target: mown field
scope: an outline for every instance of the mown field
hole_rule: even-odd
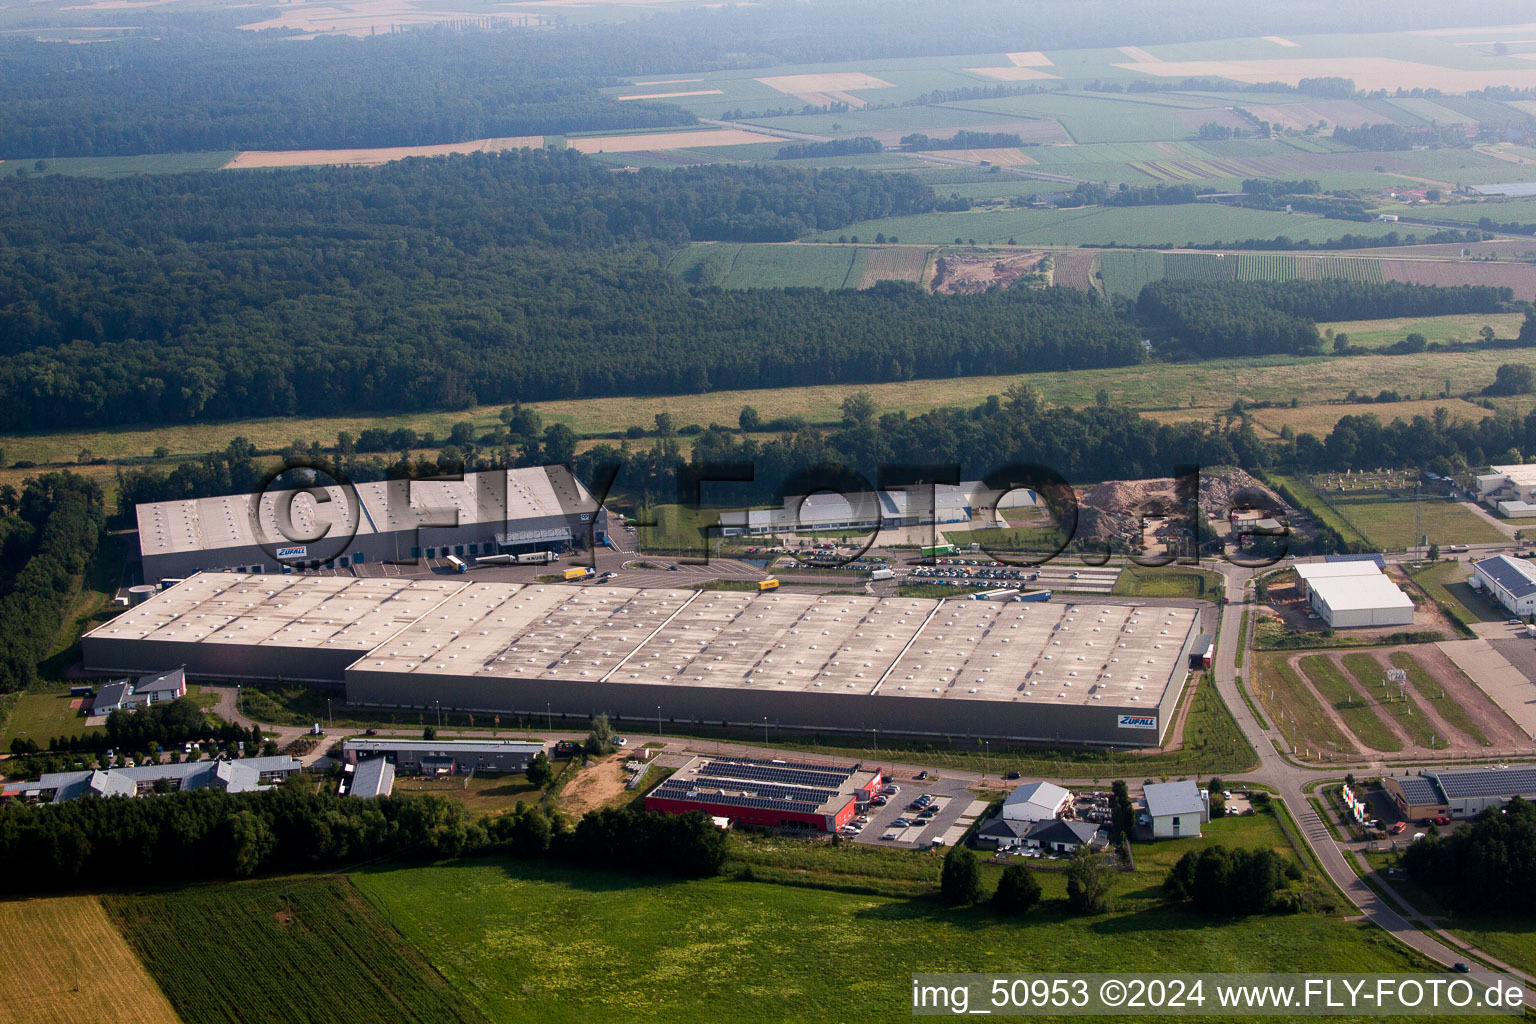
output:
[[[1354,745],[1325,713],[1317,698],[1292,666],[1284,653],[1256,652],[1254,660],[1250,689],[1269,718],[1288,740],[1293,741],[1295,748],[1310,756],[1317,756],[1321,752],[1352,755],[1356,752]]]
[[[1524,314],[1514,313],[1456,315],[1422,318],[1401,318],[1365,321],[1347,321],[1319,323],[1319,329],[1348,334],[1351,347],[1374,349],[1397,343],[1413,332],[1421,334],[1431,343],[1476,342],[1484,325],[1492,327],[1497,338],[1512,339],[1518,337]]]
[[[1038,871],[1048,901],[1041,910],[1019,921],[999,919],[985,908],[947,910],[930,898],[890,897],[811,888],[819,884],[860,886],[861,876],[841,876],[829,869],[801,871],[802,887],[725,879],[675,883],[535,862],[494,861],[412,869],[380,869],[355,875],[356,884],[492,1020],[586,1021],[621,1015],[629,1021],[801,1021],[850,1020],[893,1020],[909,1012],[910,975],[917,971],[1084,970],[1107,964],[1133,965],[1140,970],[1314,969],[1380,971],[1407,969],[1407,953],[1373,926],[1318,914],[1213,921],[1160,905],[1158,890],[1166,858],[1207,843],[1283,846],[1270,821],[1252,818],[1212,822],[1207,839],[1160,843],[1138,858],[1142,871],[1116,879],[1114,911],[1091,919],[1069,917],[1062,908],[1063,878],[1059,872]],[[885,880],[876,875],[869,887],[879,891]]]
[[[1426,702],[1451,726],[1483,746],[1489,746],[1489,741],[1483,731],[1471,717],[1463,706],[1446,695],[1443,686],[1436,682],[1412,654],[1406,651],[1396,651],[1389,657],[1392,665],[1407,672],[1410,685],[1417,693],[1418,698]]]
[[[87,727],[85,719],[72,704],[78,703],[79,698],[70,698],[67,688],[22,693],[18,698],[16,705],[0,730],[0,749],[9,750],[12,740],[19,737],[31,739],[46,747],[48,739],[62,735],[83,735],[101,732],[102,726]]]
[[[1252,402],[1288,403],[1293,397],[1303,406],[1340,401],[1352,389],[1370,395],[1387,388],[1409,393],[1439,394],[1449,381],[1453,394],[1479,390],[1492,382],[1498,365],[1508,362],[1536,367],[1536,350],[1421,353],[1415,356],[1293,357],[1217,360],[1195,364],[1149,364],[1131,373],[1118,369],[911,381],[863,385],[823,385],[778,389],[721,391],[700,395],[620,397],[532,403],[547,423],[564,423],[583,436],[618,435],[631,425],[652,426],[657,412],[670,412],[678,424],[735,423],[743,405],[753,405],[765,419],[798,414],[817,424],[840,421],[839,405],[852,391],[868,391],[880,410],[917,413],[940,407],[974,405],[1018,382],[1028,382],[1049,401],[1079,406],[1092,401],[1101,388],[1115,402],[1150,411],[1208,407],[1212,395]],[[500,406],[481,406],[460,411],[379,417],[272,418],[115,431],[68,432],[0,437],[7,458],[59,465],[73,464],[82,448],[103,459],[147,458],[162,444],[174,458],[223,448],[233,437],[244,436],[263,449],[279,449],[295,439],[333,444],[338,431],[406,427],[446,438],[454,423],[467,419],[483,432],[495,426]],[[109,480],[116,469],[105,465],[91,468]],[[5,470],[21,478],[38,470]]]
[[[464,1024],[485,1022],[460,991],[443,978],[344,877],[297,877],[104,897],[108,911],[183,1020],[200,1024],[336,1024],[339,1020],[364,1024]],[[132,1015],[101,1019],[136,1020]]]
[[[100,1024],[109,1020],[139,1024],[179,1024],[178,1015],[94,896],[73,896],[0,902],[0,1019],[10,1024]]]
[[[1284,235],[1299,241],[1320,242],[1347,234],[1384,235],[1393,225],[1331,221],[1315,215],[1278,213],[1208,204],[1184,206],[1100,207],[1051,210],[1023,209],[922,214],[860,222],[816,237],[822,241],[835,241],[840,233],[872,239],[876,233],[895,234],[905,243],[955,244],[956,237],[988,245],[1007,243],[1053,245],[1202,245]]]
[[[1334,502],[1333,509],[1374,545],[1385,550],[1403,550],[1417,545],[1416,521],[1431,545],[1495,543],[1508,539],[1501,532],[1477,514],[1461,504],[1441,501],[1419,503],[1416,520],[1415,502]]]
[[[1395,752],[1402,749],[1402,742],[1379,718],[1369,699],[1361,693],[1332,658],[1324,655],[1314,655],[1300,659],[1298,665],[1320,694],[1340,716],[1346,728],[1368,749],[1384,752]]]

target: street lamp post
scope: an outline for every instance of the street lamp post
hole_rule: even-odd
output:
[[[435,699],[434,704],[436,711],[438,728],[442,727],[440,700],[436,700]]]
[[[550,703],[546,701],[546,719],[547,731],[552,732],[552,713],[550,709]]]
[[[661,712],[662,710],[660,704],[656,706],[657,715],[657,727],[658,737],[662,736]]]
[[[328,727],[334,729],[334,723],[332,711],[332,698],[327,698],[327,709]]]
[[[983,781],[984,783],[989,772],[989,740],[984,740],[984,764]]]
[[[765,715],[763,718],[764,732],[764,738],[765,748],[769,743],[768,720]]]

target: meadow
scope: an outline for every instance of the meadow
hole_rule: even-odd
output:
[[[1396,651],[1389,657],[1392,665],[1407,672],[1410,685],[1416,690],[1419,698],[1427,703],[1450,725],[1483,746],[1490,745],[1487,737],[1461,704],[1446,695],[1444,689],[1413,656],[1409,651]]]
[[[177,1024],[181,1020],[94,896],[73,896],[0,902],[0,1019],[12,1024],[98,1024],[103,1021],[132,1021],[136,1024]]]
[[[1497,338],[1512,339],[1518,336],[1523,319],[1521,313],[1493,313],[1489,314],[1462,314],[1423,318],[1398,318],[1378,320],[1326,322],[1317,324],[1320,330],[1348,334],[1351,347],[1371,349],[1384,347],[1403,340],[1410,333],[1420,333],[1431,343],[1472,342],[1479,340],[1479,333],[1484,326],[1492,326]]]
[[[1384,550],[1404,550],[1419,544],[1415,533],[1415,510],[1413,502],[1335,502],[1332,508],[1377,547]],[[1487,521],[1459,503],[1437,501],[1420,503],[1418,514],[1427,543],[1442,545],[1505,542],[1505,536]]]
[[[343,877],[295,877],[103,897],[106,908],[183,1020],[200,1024],[332,1024],[341,1020],[379,1024],[409,1021],[424,1024],[481,1024],[484,1020],[456,987],[443,979]]]
[[[834,241],[841,234],[872,238],[878,233],[895,234],[907,243],[946,244],[960,238],[984,244],[1055,245],[1165,245],[1186,246],[1285,236],[1304,242],[1323,242],[1345,234],[1382,235],[1393,227],[1385,224],[1347,224],[1308,214],[1289,214],[1202,203],[1178,206],[1096,207],[1059,209],[974,210],[955,213],[931,213],[866,221],[816,236],[820,241]]]
[[[66,688],[29,691],[20,695],[15,706],[0,731],[0,748],[9,751],[11,742],[17,738],[31,739],[46,747],[48,739],[62,735],[87,735],[102,732],[102,726],[86,726],[86,720],[72,704],[78,704],[79,698],[71,698]]]
[[[1394,687],[1387,700],[1376,704],[1376,710],[1387,722],[1393,722],[1406,733],[1411,742],[1419,748],[1434,749],[1448,745],[1448,737],[1442,734],[1437,736],[1429,719],[1422,714],[1414,714],[1414,699],[1405,688]],[[1364,652],[1345,654],[1341,660],[1343,667],[1353,678],[1360,691],[1373,701],[1382,690],[1384,668],[1376,658]]]
[[[939,407],[971,407],[1017,383],[1030,383],[1047,401],[1077,406],[1093,401],[1101,388],[1113,402],[1144,410],[1203,409],[1214,394],[1231,399],[1312,406],[1341,401],[1351,388],[1369,395],[1385,389],[1437,395],[1449,384],[1453,394],[1479,390],[1492,382],[1498,365],[1508,362],[1536,367],[1536,349],[1422,353],[1414,356],[1296,357],[1279,356],[1182,364],[1148,364],[1131,373],[1119,369],[955,378],[858,385],[816,385],[797,388],[721,391],[698,395],[620,397],[529,403],[550,423],[563,423],[584,437],[619,437],[629,425],[651,426],[657,412],[670,412],[678,424],[734,424],[743,405],[753,405],[765,419],[800,414],[814,424],[840,421],[839,405],[852,391],[868,391],[880,411],[922,412]],[[333,443],[338,431],[406,427],[445,439],[456,422],[469,420],[481,433],[495,426],[500,406],[482,406],[456,411],[375,417],[269,418],[136,429],[3,436],[0,445],[8,460],[24,459],[43,465],[74,465],[82,448],[101,458],[147,460],[163,445],[172,459],[223,448],[233,437],[244,436],[262,450],[277,450],[293,441]],[[4,473],[23,478],[37,469],[6,469]],[[89,467],[110,479],[115,466]]]
[[[1115,878],[1113,911],[1088,919],[1069,917],[1063,908],[1061,873],[1037,870],[1047,901],[1042,909],[1020,920],[1001,919],[985,908],[945,909],[930,897],[902,898],[814,887],[859,881],[830,871],[801,870],[799,887],[729,879],[667,881],[532,862],[493,861],[411,869],[381,868],[356,874],[356,884],[492,1020],[586,1021],[619,1013],[631,1021],[824,1021],[831,1006],[840,1019],[894,1019],[909,1012],[910,976],[915,971],[1081,970],[1114,963],[1144,970],[1236,970],[1262,963],[1271,969],[1402,970],[1412,963],[1392,939],[1371,926],[1317,913],[1216,921],[1160,905],[1159,886],[1167,858],[1211,842],[1282,846],[1283,837],[1260,817],[1212,822],[1206,839],[1160,843],[1138,856],[1142,870]]]

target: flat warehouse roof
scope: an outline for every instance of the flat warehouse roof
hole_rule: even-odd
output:
[[[331,539],[423,528],[509,523],[597,510],[594,498],[564,467],[552,466],[468,473],[461,479],[368,482],[355,485],[356,500],[344,488],[292,489],[143,504],[136,507],[141,550],[146,555],[267,545],[318,543]],[[291,528],[279,528],[278,511],[282,508],[291,519]],[[260,530],[252,523],[252,508],[259,510]]]
[[[1299,563],[1294,567],[1298,577],[1309,582],[1316,580],[1345,577],[1377,576],[1382,573],[1376,561],[1368,559],[1357,560],[1314,563]]]
[[[91,631],[88,639],[355,651],[358,656],[346,670],[348,680],[366,679],[369,673],[419,677],[425,691],[443,679],[544,680],[756,690],[771,693],[830,693],[1153,709],[1184,665],[1181,654],[1199,619],[1193,608],[1084,603],[985,602],[833,595],[471,582],[455,577],[411,580],[202,572]]]
[[[1369,576],[1327,578],[1315,581],[1311,584],[1314,595],[1323,601],[1333,611],[1393,608],[1391,609],[1412,608],[1412,601],[1391,579],[1380,573]]]
[[[349,648],[361,653],[371,650],[404,627],[420,620],[430,609],[467,585],[461,582],[431,578],[413,580],[324,576],[253,575],[232,573],[200,573],[121,614],[86,634],[88,638],[192,642],[206,644]]]

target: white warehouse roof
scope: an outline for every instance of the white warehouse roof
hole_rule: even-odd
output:
[[[1310,584],[1314,598],[1323,601],[1332,612],[1387,609],[1413,609],[1412,600],[1389,578],[1377,571],[1370,575],[1356,576],[1342,576],[1313,580]]]
[[[1303,563],[1295,564],[1295,570],[1299,578],[1309,583],[1328,579],[1382,575],[1376,562],[1369,560],[1352,560],[1331,562]]]

